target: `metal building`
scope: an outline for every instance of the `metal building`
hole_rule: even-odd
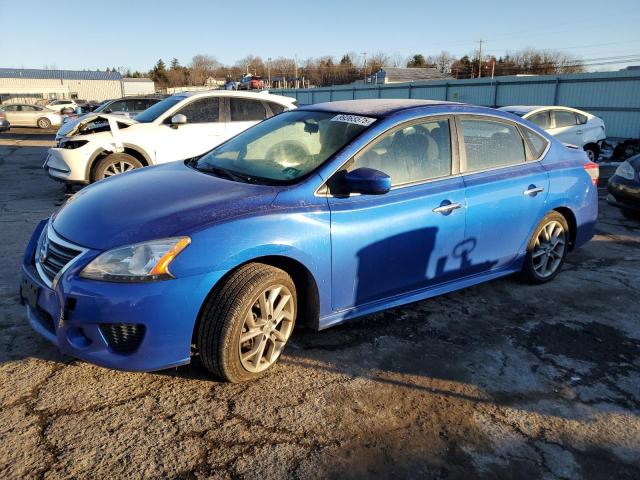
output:
[[[116,72],[25,69],[0,68],[0,102],[4,103],[8,101],[34,103],[42,99],[55,99],[68,98],[100,101],[124,96],[122,76]]]
[[[152,79],[146,78],[130,78],[126,77],[122,79],[123,89],[123,96],[138,95],[147,95],[155,93],[155,84]]]

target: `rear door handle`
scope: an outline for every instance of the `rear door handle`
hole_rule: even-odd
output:
[[[583,134],[583,130],[578,130],[577,129],[576,134],[581,135]]]
[[[524,195],[530,196],[534,196],[544,191],[544,188],[540,187],[537,187],[533,185],[530,185],[528,189],[523,192]]]
[[[457,203],[451,203],[443,205],[442,205],[431,210],[435,213],[440,213],[445,215],[448,214],[454,210],[461,208],[461,204]]]

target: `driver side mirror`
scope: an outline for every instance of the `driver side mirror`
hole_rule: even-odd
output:
[[[383,172],[371,168],[361,167],[347,173],[344,177],[344,182],[349,193],[356,193],[374,195],[384,194],[390,191],[391,187],[391,178]]]
[[[181,125],[183,125],[187,124],[187,117],[183,114],[177,114],[172,117],[171,116],[170,126],[173,128],[177,128]]]

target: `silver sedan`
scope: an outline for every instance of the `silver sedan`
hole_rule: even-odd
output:
[[[62,122],[62,118],[60,113],[51,110],[37,105],[21,104],[6,104],[0,106],[0,111],[4,112],[6,118],[12,126],[27,126],[45,129],[55,126],[59,126]]]

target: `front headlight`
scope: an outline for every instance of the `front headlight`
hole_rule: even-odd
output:
[[[635,171],[631,164],[627,161],[623,161],[616,169],[615,174],[621,177],[629,180],[633,180],[635,175]]]
[[[90,262],[80,273],[81,277],[90,279],[117,282],[146,282],[174,278],[169,270],[169,266],[173,260],[191,241],[189,237],[176,237],[157,240],[116,248],[103,253]]]

